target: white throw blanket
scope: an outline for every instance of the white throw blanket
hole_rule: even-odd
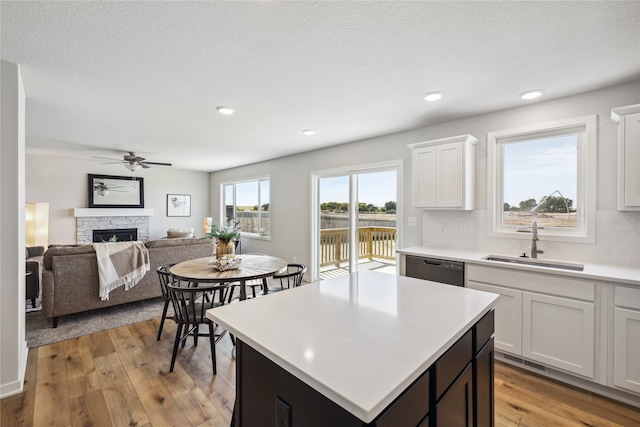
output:
[[[109,300],[109,292],[125,284],[125,290],[128,290],[140,281],[144,276],[146,272],[150,270],[150,264],[148,251],[145,245],[140,241],[130,242],[94,243],[93,246],[95,250],[97,257],[99,281],[100,286],[99,293],[101,300]]]

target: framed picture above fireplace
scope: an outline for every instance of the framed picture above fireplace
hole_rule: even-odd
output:
[[[144,208],[144,199],[143,178],[136,177],[135,177],[88,174],[88,208]]]

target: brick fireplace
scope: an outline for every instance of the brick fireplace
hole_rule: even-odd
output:
[[[93,242],[93,235],[94,230],[125,229],[129,229],[133,228],[137,230],[137,239],[140,241],[148,241],[150,234],[150,219],[153,214],[153,209],[121,209],[99,208],[78,208],[73,211],[76,218],[76,240],[77,244],[89,244]]]

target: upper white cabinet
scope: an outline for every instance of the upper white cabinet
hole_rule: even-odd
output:
[[[469,134],[411,144],[407,145],[412,151],[412,198],[414,207],[441,210],[473,210],[475,206],[475,149],[478,139]]]
[[[612,109],[611,116],[612,120],[618,123],[618,210],[622,211],[629,210],[640,210],[640,104],[626,106]]]

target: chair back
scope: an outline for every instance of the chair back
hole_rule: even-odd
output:
[[[180,324],[186,324],[195,325],[210,322],[206,317],[206,310],[223,305],[225,296],[224,291],[228,288],[229,284],[218,284],[207,286],[189,287],[191,286],[181,286],[177,283],[167,285],[169,297],[172,302],[175,314],[175,321]]]
[[[174,282],[173,278],[169,271],[169,270],[174,264],[166,264],[157,268],[157,273],[159,277],[160,286],[161,286],[162,295],[165,300],[169,300],[168,290],[166,286]]]
[[[302,282],[304,275],[306,271],[306,266],[302,264],[288,264],[286,272],[274,275],[273,279],[279,281],[282,289],[286,289],[300,286]]]

